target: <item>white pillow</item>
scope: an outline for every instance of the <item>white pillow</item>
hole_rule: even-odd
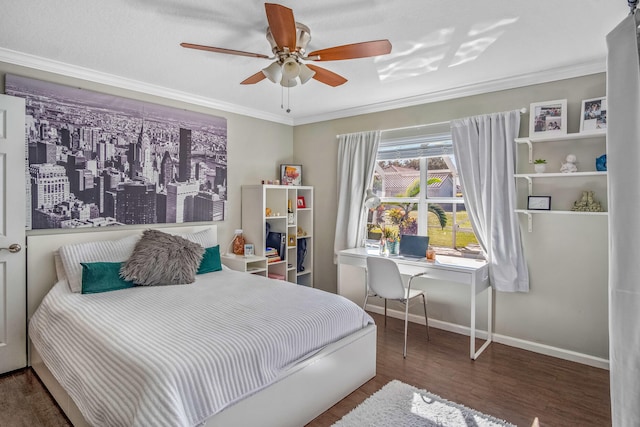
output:
[[[136,244],[140,237],[139,235],[133,235],[122,239],[110,241],[99,241],[76,244],[64,245],[59,248],[59,253],[70,288],[72,292],[80,293],[82,288],[82,268],[81,263],[100,262],[122,262],[127,260],[131,255]]]
[[[195,233],[170,233],[186,239],[192,242],[197,243],[205,248],[209,248],[217,245],[217,240],[215,234],[211,228],[206,229]],[[160,230],[163,231],[170,231],[168,230]]]
[[[54,251],[54,261],[57,279],[57,281],[67,280],[67,276],[63,266],[62,261],[60,257],[59,251],[55,250],[57,251]]]

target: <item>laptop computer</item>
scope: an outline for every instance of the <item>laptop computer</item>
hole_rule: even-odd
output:
[[[400,236],[399,252],[399,256],[402,257],[412,259],[422,259],[426,257],[426,252],[428,248],[429,242],[429,236],[403,235]]]

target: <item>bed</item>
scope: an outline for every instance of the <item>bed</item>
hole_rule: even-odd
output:
[[[28,308],[30,323],[30,364],[71,421],[76,426],[96,424],[114,425],[145,424],[144,417],[127,421],[108,413],[86,409],[96,389],[107,395],[94,398],[119,408],[131,400],[122,390],[156,390],[154,383],[138,387],[129,380],[137,374],[153,377],[136,364],[136,359],[153,359],[157,353],[162,363],[153,369],[172,372],[172,376],[158,381],[174,385],[173,390],[146,398],[147,411],[159,402],[177,400],[178,410],[157,411],[166,425],[191,425],[224,426],[234,425],[299,426],[304,425],[375,375],[375,326],[364,312],[344,314],[348,317],[362,316],[359,326],[330,338],[315,324],[306,335],[312,346],[297,354],[288,345],[273,345],[274,339],[267,338],[270,331],[278,336],[288,333],[281,329],[297,315],[310,326],[317,322],[329,324],[329,320],[305,318],[315,308],[306,306],[300,315],[288,309],[315,300],[322,305],[342,304],[340,296],[247,274],[226,270],[200,275],[193,285],[128,289],[96,295],[81,295],[70,292],[66,282],[58,282],[52,254],[62,245],[119,239],[143,230],[118,230],[60,235],[35,235],[27,237],[28,287]],[[165,304],[163,310],[173,314],[166,318],[176,318],[174,307],[184,303],[193,308],[195,303],[181,301],[185,286],[202,290],[203,294],[195,296],[197,309],[192,309],[170,333],[157,335],[157,330],[168,331],[176,322],[162,323],[162,316],[156,316],[153,327],[146,325],[145,337],[121,341],[125,334],[115,335],[111,347],[108,339],[88,338],[92,352],[85,354],[73,353],[63,356],[53,346],[71,347],[66,340],[83,342],[77,331],[91,322],[116,334],[118,323],[137,322],[125,312],[112,316],[123,294],[134,307],[144,307],[143,301],[149,301],[149,313],[154,313],[154,304]],[[239,336],[248,328],[246,319],[258,311],[258,305],[275,306],[278,300],[289,300],[297,303],[277,309],[277,314],[266,312],[257,315],[265,326],[249,339],[274,352],[279,347],[287,348],[274,366],[263,364],[263,356],[244,361],[239,370],[207,365],[207,370],[218,373],[209,378],[204,374],[189,372],[189,363],[180,360],[209,360],[204,356],[223,348],[233,348],[235,334],[228,333],[237,322]],[[192,348],[185,329],[197,319],[197,310],[209,307],[218,315],[217,326],[228,335],[204,341],[213,346],[204,350]],[[86,359],[101,364],[113,363],[124,368],[106,370],[117,375],[86,374],[87,366],[81,367]],[[85,323],[68,327],[63,324],[36,331],[31,324],[53,325],[68,312]],[[215,378],[223,378],[233,391],[199,401],[208,388],[218,390]],[[174,227],[161,229],[172,233],[191,233],[206,229],[215,233],[215,227]],[[134,345],[138,340],[145,345],[138,350],[116,351],[116,347]],[[244,359],[243,346],[238,344],[235,355],[221,358]],[[262,373],[248,374],[250,365],[262,364]],[[214,290],[208,287],[208,277],[215,277],[219,287]],[[152,348],[152,341],[165,347],[166,355]],[[91,314],[86,318],[72,311],[76,308]],[[291,297],[277,296],[286,289],[293,292]],[[91,395],[90,400],[78,395],[78,390]],[[242,314],[242,318],[233,319],[231,312]],[[78,386],[78,377],[88,381]],[[230,297],[232,302],[224,302],[223,295]],[[193,335],[203,334],[203,330],[194,330]],[[197,304],[216,299],[220,302]],[[107,393],[113,387],[118,393]],[[108,359],[98,361],[97,355]],[[136,414],[137,407],[128,411]],[[65,334],[71,328],[75,333]],[[49,335],[48,342],[42,335]]]

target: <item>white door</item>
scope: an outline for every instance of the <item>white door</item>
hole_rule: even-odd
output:
[[[25,367],[27,359],[26,342],[26,266],[24,245],[25,245],[25,132],[25,99],[0,94],[0,249],[0,302],[0,373],[6,372]]]

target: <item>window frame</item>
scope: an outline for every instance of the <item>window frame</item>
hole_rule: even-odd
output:
[[[459,183],[459,175],[451,138],[450,129],[443,133],[441,125],[436,132],[427,131],[420,134],[415,134],[407,138],[398,137],[385,140],[384,136],[376,156],[376,170],[381,162],[387,161],[419,160],[420,182],[420,193],[415,197],[402,197],[384,196],[380,194],[376,194],[380,199],[382,205],[390,203],[415,203],[417,208],[417,235],[428,236],[428,226],[429,204],[451,204],[452,236],[450,244],[446,249],[447,255],[462,256],[462,254],[451,254],[450,251],[461,252],[457,245],[457,233],[462,232],[468,232],[475,233],[472,227],[462,228],[457,220],[458,206],[466,203],[464,196],[456,196]],[[431,158],[445,157],[446,156],[453,157],[452,166],[450,170],[453,180],[453,193],[451,197],[428,197],[427,184],[429,172],[427,161]],[[390,154],[395,146],[404,147],[404,152],[398,149],[393,157]],[[430,146],[434,141],[438,145],[436,149],[430,151]],[[436,253],[440,247],[445,253],[445,247],[435,246]],[[383,158],[379,158],[382,147]],[[372,178],[371,189],[376,178]],[[405,153],[413,154],[412,156],[402,155]],[[447,135],[446,142],[442,135]]]

